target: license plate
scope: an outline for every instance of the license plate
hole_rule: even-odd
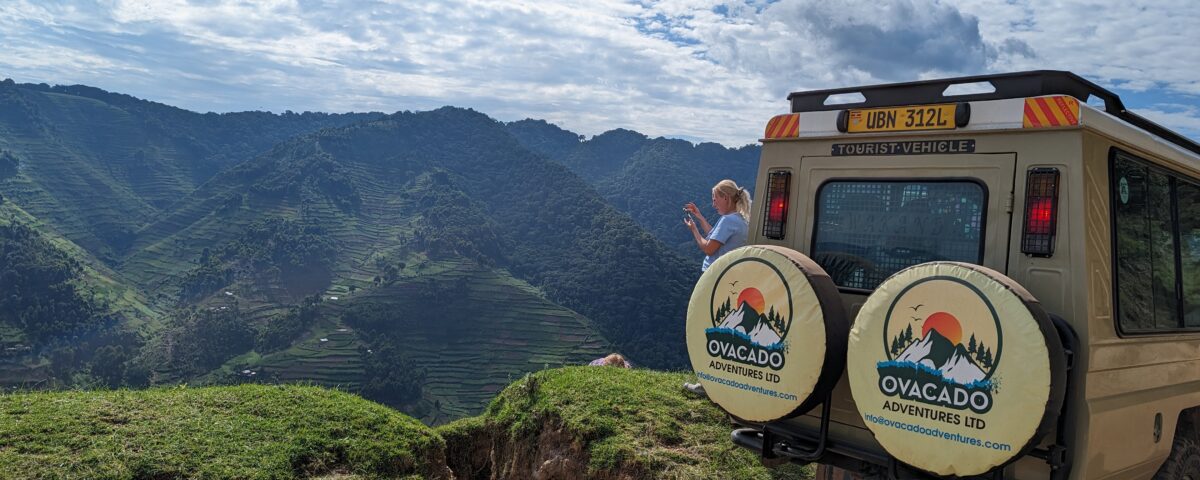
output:
[[[867,109],[853,109],[849,111],[847,130],[850,133],[955,129],[956,104],[931,105]]]

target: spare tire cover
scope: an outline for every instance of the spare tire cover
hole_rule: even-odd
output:
[[[953,262],[934,262],[909,267],[886,279],[868,298],[856,318],[849,340],[847,374],[853,398],[865,423],[884,449],[897,459],[913,467],[942,476],[978,476],[1001,467],[1025,454],[1054,426],[1065,394],[1065,355],[1057,333],[1047,314],[1024,288],[998,272],[975,265]]]
[[[821,402],[839,379],[844,368],[848,322],[836,286],[820,266],[799,252],[777,246],[747,246],[732,251],[718,258],[700,278],[691,296],[686,327],[687,344],[692,366],[710,399],[733,416],[748,421],[765,422],[802,414]]]

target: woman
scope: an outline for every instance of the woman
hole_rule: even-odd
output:
[[[684,223],[691,231],[698,246],[706,255],[701,267],[702,273],[720,256],[746,244],[748,237],[748,223],[751,201],[748,191],[727,178],[718,183],[712,190],[712,205],[721,216],[715,227],[710,225],[694,203],[690,202],[683,208],[689,215],[685,215]],[[700,383],[684,383],[684,390],[703,396],[707,394]],[[691,219],[692,215],[698,220],[699,226]],[[703,228],[704,236],[698,230]]]
[[[587,365],[592,366],[612,366],[624,368],[632,368],[632,366],[624,356],[618,353],[613,353],[603,357],[599,358],[592,361]]]
[[[731,180],[727,179],[718,183],[712,190],[712,205],[721,216],[714,227],[710,225],[694,203],[690,202],[683,208],[689,215],[685,215],[684,224],[690,229],[699,248],[706,256],[703,261],[701,270],[705,271],[720,256],[746,244],[748,236],[748,220],[751,202],[749,192]],[[692,220],[693,215],[699,223]],[[700,229],[704,232],[702,236]]]

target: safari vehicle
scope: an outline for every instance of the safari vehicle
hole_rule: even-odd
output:
[[[731,440],[766,457],[821,465],[822,478],[1200,479],[1200,145],[1126,110],[1118,96],[1069,72],[1040,71],[792,93],[791,112],[768,122],[756,184],[749,245],[723,256],[700,278],[689,305],[687,336],[691,362],[710,398],[740,422]]]

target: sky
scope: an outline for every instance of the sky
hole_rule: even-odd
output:
[[[540,118],[587,137],[620,127],[647,134],[737,146],[757,142],[769,117],[788,111],[787,93],[794,91],[1041,69],[1069,70],[1118,93],[1131,110],[1194,139],[1200,139],[1200,13],[1193,0],[1119,1],[961,0],[753,0],[734,2],[691,0],[494,1],[490,0],[302,1],[155,0],[75,2],[0,0],[0,77],[23,83],[84,84],[196,111],[422,111],[449,105],[476,109],[501,121]]]

